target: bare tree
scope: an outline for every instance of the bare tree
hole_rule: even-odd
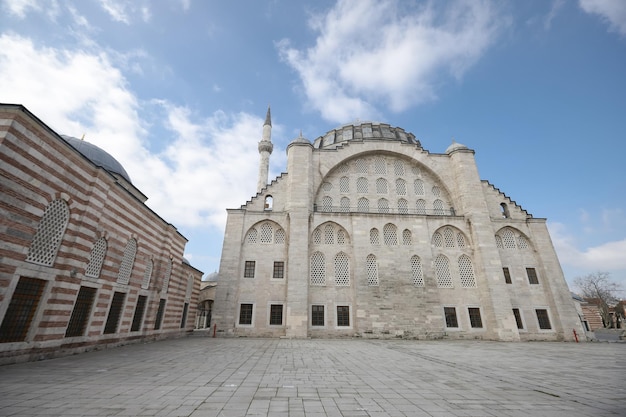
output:
[[[584,276],[575,278],[573,282],[582,296],[586,298],[594,299],[598,301],[601,314],[605,327],[612,327],[612,322],[608,307],[618,301],[617,293],[621,291],[621,285],[612,280],[608,272],[596,272]]]

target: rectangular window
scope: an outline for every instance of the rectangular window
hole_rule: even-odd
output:
[[[119,292],[115,292],[112,300],[104,330],[104,334],[116,333],[124,302],[125,297],[125,293]]]
[[[242,325],[251,325],[252,323],[253,304],[242,304],[240,305],[240,309],[239,324]]]
[[[165,299],[160,299],[159,305],[156,317],[154,328],[154,330],[157,330],[161,328],[162,321],[165,309],[165,305],[166,301]]]
[[[526,268],[526,270],[528,278],[530,284],[539,284],[538,278],[537,275],[535,268]]]
[[[337,306],[337,326],[345,327],[350,326],[350,319],[349,306]]]
[[[83,336],[90,316],[97,289],[88,287],[80,287],[72,312],[68,326],[65,333],[65,337],[70,337]]]
[[[245,261],[244,278],[254,278],[255,272],[255,261]]]
[[[446,324],[447,329],[448,328],[458,328],[458,324],[455,307],[444,307],[444,312]]]
[[[512,284],[512,282],[509,269],[508,267],[503,267],[503,272],[505,279],[505,283],[508,284]]]
[[[522,329],[524,328],[522,319],[520,311],[518,308],[514,308],[513,310],[513,314],[514,314],[517,326],[518,329]]]
[[[551,326],[547,310],[545,309],[536,309],[536,313],[539,325],[539,328],[543,330],[547,330],[551,329]]]
[[[470,321],[470,324],[472,328],[482,328],[482,321],[481,317],[480,310],[479,308],[468,308],[469,317]]]
[[[27,278],[21,277],[16,287],[2,323],[0,327],[0,343],[17,342],[24,341],[26,337],[39,303],[45,285],[45,281],[32,278]]]
[[[277,305],[274,304],[270,306],[270,325],[282,325],[283,323],[283,307],[282,303]]]
[[[182,316],[181,321],[180,328],[185,328],[186,324],[187,316],[188,311],[189,303],[184,303],[183,313]]]
[[[324,311],[324,305],[312,305],[312,317],[311,315],[312,321],[312,326],[324,326],[325,324]]]
[[[147,297],[140,295],[137,302],[135,310],[131,327],[131,331],[138,331],[140,330],[146,303]]]
[[[273,278],[277,279],[281,279],[284,278],[284,262],[280,261],[276,261],[278,262],[274,262],[273,274]]]

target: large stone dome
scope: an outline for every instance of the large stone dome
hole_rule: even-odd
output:
[[[110,172],[118,175],[122,177],[127,181],[132,184],[132,182],[128,174],[119,162],[107,152],[97,146],[83,140],[81,140],[71,136],[61,135],[63,139],[84,156],[90,160],[96,165]]]
[[[314,144],[314,148],[321,149],[331,149],[349,141],[377,140],[392,141],[399,141],[416,145],[421,147],[421,143],[415,137],[412,133],[406,132],[401,128],[397,127],[393,127],[388,124],[368,121],[360,121],[343,125],[326,133],[326,134],[315,139]]]

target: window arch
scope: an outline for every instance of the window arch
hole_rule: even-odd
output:
[[[107,249],[107,242],[105,238],[101,236],[95,243],[90,254],[90,259],[85,271],[85,276],[93,278],[99,278],[104,259],[106,255]]]
[[[381,213],[389,213],[389,203],[387,199],[383,198],[382,198],[378,200],[378,212]]]
[[[370,231],[370,244],[373,245],[380,245],[379,231],[375,228],[372,228]]]
[[[350,199],[347,197],[342,197],[340,201],[340,211],[343,212],[349,212],[350,210]]]
[[[401,198],[401,199],[398,200],[398,212],[401,214],[408,214],[408,203],[406,199]]]
[[[280,228],[277,228],[274,234],[274,243],[277,244],[284,244],[285,242],[285,234],[284,229]]]
[[[248,232],[246,239],[247,243],[253,244],[257,243],[258,236],[258,232],[256,228],[251,228]]]
[[[368,193],[368,182],[367,178],[363,177],[359,177],[358,179],[357,177],[357,192],[362,194],[364,193]]]
[[[432,187],[432,192],[433,196],[437,197],[441,196],[441,190],[439,186],[436,185]]]
[[[350,274],[349,259],[347,255],[343,252],[339,252],[335,257],[334,261],[335,271],[335,282],[336,286],[350,286]]]
[[[502,240],[506,249],[515,249],[516,247],[514,234],[513,234],[512,230],[507,228],[502,233]]]
[[[357,159],[355,163],[355,169],[356,173],[367,173],[368,171],[368,166],[367,162],[363,159]]]
[[[55,199],[47,207],[41,219],[36,233],[30,246],[28,255],[25,261],[46,266],[52,266],[59,250],[64,234],[68,224],[70,215],[69,208],[65,200],[61,199]]]
[[[371,254],[367,256],[366,260],[367,282],[368,286],[378,286],[379,284],[378,270],[377,261],[375,255]]]
[[[444,242],[446,248],[454,248],[455,246],[454,238],[454,234],[451,228],[445,228],[443,231]]]
[[[400,176],[405,174],[404,165],[403,161],[399,159],[395,159],[397,160],[394,160],[394,174]]]
[[[265,197],[265,200],[264,209],[270,211],[273,209],[273,197],[270,195],[269,195]]]
[[[137,247],[137,243],[134,238],[130,238],[127,243],[123,256],[118,275],[117,282],[121,284],[128,284],[131,274],[136,254]]]
[[[443,215],[445,214],[444,209],[444,205],[442,200],[441,200],[438,199],[433,202],[434,214],[437,215]]]
[[[420,179],[416,179],[414,182],[414,188],[415,194],[421,196],[425,195],[425,191],[424,182]]]
[[[335,244],[335,232],[334,228],[331,224],[327,224],[324,228],[324,243],[327,245],[331,245]]]
[[[421,259],[416,255],[412,256],[410,261],[411,263],[411,276],[412,282],[415,287],[423,287],[424,285],[423,272],[421,263]]]
[[[453,288],[452,278],[450,272],[449,261],[447,257],[443,255],[438,255],[435,259],[435,270],[437,283],[438,287],[443,288]]]
[[[313,243],[317,245],[320,245],[322,241],[321,235],[321,230],[318,228],[313,231]]]
[[[324,255],[320,252],[315,252],[311,255],[310,268],[310,286],[326,286],[326,270],[325,259]]]
[[[416,210],[417,214],[425,215],[426,213],[426,201],[422,199],[418,199],[416,203]]]
[[[505,218],[510,218],[510,215],[508,207],[506,203],[501,203],[500,205],[502,217]]]
[[[384,175],[387,173],[386,166],[386,162],[384,158],[375,158],[374,161],[374,173],[380,175],[380,174]]]
[[[403,245],[412,245],[412,234],[410,230],[408,229],[404,229],[403,234]]]
[[[396,191],[397,195],[407,195],[406,182],[404,179],[398,178],[400,179],[396,179]]]
[[[322,199],[322,211],[325,212],[330,212],[332,211],[333,199],[329,196],[324,196]]]
[[[433,245],[440,248],[443,247],[443,239],[441,233],[437,232],[436,231],[433,235],[432,240],[432,245]]]
[[[267,222],[268,223],[263,223],[260,227],[260,242],[263,243],[272,243],[273,239],[273,228],[271,224]]]
[[[396,226],[390,223],[389,223],[384,226],[383,231],[385,245],[392,246],[394,246],[398,244],[397,237],[397,230]]]
[[[368,199],[363,197],[358,200],[357,206],[357,210],[360,212],[369,212],[369,201]]]
[[[339,183],[340,187],[340,192],[343,193],[348,193],[350,190],[349,183],[349,179],[347,176],[343,176],[342,178],[341,176]]]
[[[376,181],[376,190],[377,194],[387,194],[388,192],[387,180],[383,178],[378,178]]]

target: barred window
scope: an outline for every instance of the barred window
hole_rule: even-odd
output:
[[[253,304],[241,304],[240,307],[239,324],[242,325],[252,325]]]
[[[516,322],[518,330],[519,329],[524,329],[524,327],[522,319],[520,310],[517,308],[512,308],[513,312]]]
[[[411,274],[412,282],[415,287],[423,287],[424,283],[422,267],[420,258],[416,255],[411,257]]]
[[[357,192],[360,193],[368,193],[368,182],[367,178],[361,177],[360,176],[357,180]]]
[[[281,304],[273,304],[271,305],[270,306],[270,325],[282,325],[283,323],[283,305]]]
[[[25,340],[35,314],[45,286],[45,281],[32,278],[20,277],[0,327],[0,343],[19,342]]]
[[[472,288],[476,287],[476,283],[472,264],[471,260],[467,255],[463,255],[459,257],[458,262],[461,284],[462,288]]]
[[[350,191],[349,182],[349,178],[345,176],[340,178],[339,186],[341,194],[342,193],[347,193]]]
[[[480,310],[479,308],[468,308],[468,312],[470,321],[470,324],[472,328],[482,328],[482,321],[481,317]]]
[[[389,223],[384,226],[383,231],[385,245],[392,246],[394,246],[398,244],[397,235],[397,230],[396,226],[390,223]]]
[[[414,175],[419,176],[421,176],[421,172],[420,168],[414,165],[413,165],[411,169]]]
[[[422,199],[418,199],[416,203],[416,213],[418,214],[425,215],[426,213],[426,201]]]
[[[274,262],[273,271],[273,278],[276,279],[283,279],[284,277],[284,262],[282,261],[276,261]]]
[[[313,326],[324,326],[325,324],[324,309],[324,305],[312,305],[311,324]]]
[[[374,228],[373,227],[370,231],[370,244],[373,245],[380,245],[379,233],[378,229]]]
[[[337,306],[337,326],[340,327],[349,327],[350,325],[350,314],[349,310],[350,310],[349,306]]]
[[[551,329],[551,325],[548,313],[549,312],[545,309],[535,309],[538,321],[539,327],[542,330],[547,330]]]
[[[412,234],[410,230],[406,229],[403,232],[403,245],[412,245]]]
[[[349,260],[346,254],[340,251],[335,257],[335,282],[337,286],[350,286],[350,277]]]
[[[255,261],[245,261],[244,272],[244,278],[254,278],[255,274]]]
[[[155,319],[154,330],[159,330],[161,327],[163,318],[165,311],[166,300],[164,299],[160,299],[156,317]]]
[[[326,270],[325,259],[324,255],[320,252],[316,252],[312,254],[310,264],[310,285],[315,286],[326,286]]]
[[[414,190],[416,195],[421,196],[425,195],[425,191],[424,182],[420,179],[416,179],[414,182]]]
[[[444,307],[444,311],[446,326],[448,328],[458,328],[458,322],[456,314],[456,310],[455,307]]]
[[[61,244],[70,216],[69,208],[66,202],[61,199],[56,199],[48,205],[41,219],[36,233],[30,246],[28,255],[25,261],[46,266],[52,266]]]
[[[107,249],[107,242],[105,238],[101,236],[95,243],[90,254],[90,259],[85,271],[85,276],[94,278],[98,278],[100,276],[101,270],[106,253]]]
[[[366,198],[360,198],[358,201],[358,205],[357,210],[360,212],[369,212],[369,200]]]
[[[89,320],[97,289],[88,287],[81,286],[77,296],[67,328],[65,333],[65,337],[70,337],[83,336]]]
[[[141,329],[141,325],[143,318],[144,313],[147,299],[147,296],[139,295],[135,310],[131,327],[131,331],[138,331]]]
[[[103,333],[106,334],[116,333],[119,322],[121,315],[124,302],[126,294],[121,292],[114,292],[113,298],[111,304]]]
[[[539,284],[537,273],[535,268],[526,268],[527,276],[528,276],[529,284]]]
[[[377,263],[376,257],[371,254],[367,256],[366,261],[367,280],[368,286],[378,286],[379,284],[378,272]]]
[[[388,188],[386,179],[382,178],[378,178],[376,181],[376,190],[377,194],[387,194],[388,192]]]
[[[435,268],[437,283],[438,287],[443,288],[453,288],[452,278],[450,273],[449,262],[448,258],[443,255],[438,255],[435,259]]]
[[[128,240],[123,256],[118,275],[117,282],[121,284],[128,284],[131,274],[134,263],[136,253],[137,249],[137,244],[136,239],[132,238]]]
[[[512,284],[512,282],[510,272],[508,267],[503,267],[503,272],[506,284]]]
[[[406,195],[407,191],[406,188],[406,181],[403,179],[396,179],[396,191],[397,195]]]
[[[141,286],[141,288],[146,289],[149,287],[150,282],[153,270],[153,266],[154,264],[152,259],[148,259]]]
[[[253,244],[257,243],[258,232],[257,231],[255,228],[251,228],[248,233],[246,239],[247,243]]]

